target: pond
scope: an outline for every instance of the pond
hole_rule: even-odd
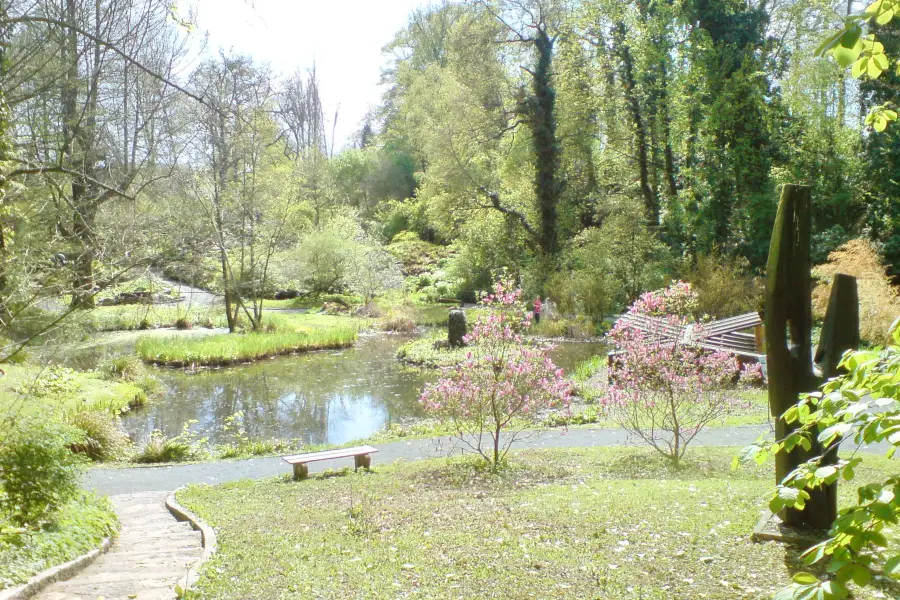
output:
[[[178,370],[159,369],[158,374],[166,388],[165,393],[149,405],[126,416],[124,424],[134,440],[145,440],[155,428],[169,435],[177,435],[188,421],[197,421],[191,428],[214,444],[228,442],[230,434],[225,431],[226,419],[237,412],[243,412],[243,424],[250,439],[296,440],[304,444],[339,444],[368,436],[393,423],[423,416],[418,398],[425,383],[437,377],[437,372],[406,366],[395,358],[396,351],[411,336],[377,334],[361,336],[356,346],[345,350],[318,352],[269,360],[249,365],[190,373]],[[567,372],[596,353],[605,351],[604,344],[565,342],[553,349],[553,359]]]

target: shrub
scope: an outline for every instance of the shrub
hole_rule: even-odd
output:
[[[143,379],[147,376],[147,368],[135,354],[117,357],[111,360],[104,366],[103,371],[110,376],[116,378],[131,382],[137,382]]]
[[[609,334],[619,350],[610,368],[610,384],[603,401],[612,418],[676,464],[684,455],[688,446],[702,429],[711,422],[729,413],[740,401],[732,389],[739,372],[736,356],[725,352],[711,352],[687,343],[665,341],[664,336],[641,330],[621,320]],[[679,283],[659,292],[645,294],[631,307],[630,312],[650,312],[663,316],[668,308],[672,313],[665,318],[676,327],[691,320],[685,314],[689,314],[694,298],[688,285]],[[701,326],[695,323],[695,331]]]
[[[672,318],[681,322],[692,320],[699,310],[699,299],[697,294],[690,284],[680,281],[673,281],[669,287],[654,291],[643,293],[629,308],[628,313],[647,316]]]
[[[174,324],[175,328],[179,330],[190,330],[193,326],[191,321],[185,317],[179,317]]]
[[[612,313],[615,305],[616,296],[621,294],[606,275],[598,271],[575,270],[556,274],[550,280],[549,289],[553,290],[550,297],[556,302],[561,313],[575,315],[584,315],[597,322],[602,321],[604,317]]]
[[[546,355],[546,349],[529,344],[523,334],[531,326],[532,316],[521,301],[522,292],[508,280],[499,280],[494,287],[494,293],[484,296],[479,303],[487,310],[480,312],[465,341],[471,348],[464,362],[444,371],[439,381],[426,387],[420,399],[424,407],[453,429],[457,438],[495,468],[503,461],[511,445],[528,423],[534,423],[536,414],[547,409],[562,407],[567,410],[572,386],[563,378],[563,374]]]
[[[846,355],[841,364],[847,373],[825,384],[820,392],[807,395],[782,415],[784,421],[796,429],[785,438],[774,443],[757,443],[744,450],[741,458],[763,463],[770,453],[792,452],[797,446],[808,451],[816,440],[821,443],[822,454],[811,458],[799,466],[780,482],[772,496],[769,506],[773,513],[789,508],[803,509],[811,490],[843,480],[849,483],[857,477],[856,470],[863,461],[861,448],[885,444],[888,457],[893,457],[900,444],[897,424],[900,419],[900,390],[895,383],[900,377],[900,330],[894,329],[893,336],[895,344],[879,351],[859,351]],[[900,558],[893,535],[900,510],[900,496],[897,492],[898,475],[894,472],[880,481],[865,481],[851,497],[855,499],[841,509],[825,540],[809,548],[803,555],[805,565],[821,564],[826,575],[822,577],[801,572],[794,576],[794,585],[778,593],[775,598],[786,600],[813,598],[839,599],[849,597],[847,585],[852,582],[862,587],[880,584],[879,579],[895,578],[900,570]],[[838,448],[844,457],[836,461]]]
[[[118,419],[106,413],[94,411],[86,411],[77,413],[67,419],[68,423],[83,434],[70,447],[73,452],[85,455],[93,461],[115,460],[124,457],[132,445],[126,433],[122,430]]]
[[[860,333],[862,339],[874,344],[883,344],[890,343],[889,331],[892,324],[900,314],[900,297],[889,279],[876,251],[868,241],[856,238],[830,254],[828,263],[814,268],[813,273],[820,281],[813,291],[813,306],[814,316],[818,319],[824,318],[831,292],[831,283],[836,273],[843,273],[857,278],[860,304]]]
[[[181,434],[171,438],[166,436],[162,431],[154,430],[146,443],[132,461],[138,463],[145,463],[183,462],[196,459],[203,456],[206,440],[199,438],[191,432],[190,427],[197,421],[190,421],[185,424]]]
[[[761,282],[749,274],[750,264],[744,257],[731,257],[714,254],[698,256],[696,264],[686,275],[686,280],[690,283],[697,298],[696,312],[700,315],[706,315],[716,318],[725,318],[759,310],[763,302],[764,287]]]
[[[412,314],[408,310],[396,309],[391,311],[385,316],[378,320],[377,326],[379,330],[389,332],[408,333],[417,331],[416,322]]]
[[[0,481],[4,494],[0,495],[0,509],[10,515],[12,520],[21,525],[38,523],[52,511],[69,501],[75,496],[84,460],[70,451],[70,446],[81,439],[72,428],[48,420],[40,422],[30,422],[21,426],[0,444]]]

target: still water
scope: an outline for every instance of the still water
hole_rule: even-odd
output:
[[[188,421],[198,421],[191,428],[214,443],[226,442],[231,434],[225,431],[226,419],[237,412],[243,412],[243,424],[250,439],[271,439],[296,440],[306,444],[339,444],[367,436],[395,422],[422,416],[418,398],[424,384],[438,376],[434,371],[408,367],[394,357],[398,347],[412,338],[406,335],[362,335],[356,347],[335,351],[316,352],[223,369],[204,370],[196,373],[160,369],[158,373],[166,388],[166,392],[145,408],[133,412],[124,419],[125,427],[135,440],[146,439],[155,428],[169,435],[177,435]],[[566,343],[557,346],[552,355],[557,364],[568,371],[604,348],[601,343]]]

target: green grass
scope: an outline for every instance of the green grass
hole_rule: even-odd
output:
[[[479,470],[468,460],[434,460],[378,467],[372,474],[334,473],[300,482],[277,479],[231,483],[215,487],[193,486],[179,493],[179,500],[218,530],[219,551],[203,570],[199,585],[201,597],[215,599],[272,598],[601,598],[605,600],[720,600],[768,598],[773,591],[788,584],[797,564],[797,551],[774,543],[753,544],[748,538],[772,487],[772,464],[732,471],[728,465],[737,449],[694,449],[682,469],[675,471],[650,451],[620,448],[527,451],[515,454],[509,469],[496,476]],[[896,470],[887,460],[865,457],[863,480]],[[845,503],[853,492],[845,485],[840,494]]]
[[[200,338],[158,337],[147,337],[139,339],[135,348],[137,355],[147,362],[158,365],[179,367],[196,366],[222,366],[264,359],[276,356],[306,351],[346,347],[352,345],[357,338],[358,330],[354,324],[336,327],[322,328],[299,331],[215,335]]]
[[[100,307],[74,315],[74,320],[88,332],[132,330],[173,327],[178,319],[186,318],[194,327],[226,327],[227,323],[222,308],[199,305],[190,306],[154,305],[128,305],[118,306]]]
[[[22,416],[31,416],[53,412],[60,414],[87,411],[100,411],[116,415],[147,402],[146,392],[137,384],[126,381],[105,379],[102,374],[94,372],[82,372],[58,367],[44,368],[33,365],[2,365],[6,375],[0,379],[0,414],[11,413]]]
[[[433,335],[414,340],[400,347],[397,352],[397,358],[402,361],[413,365],[432,368],[451,367],[465,360],[469,350],[465,348],[435,348],[435,342],[446,341],[447,337],[445,333],[439,332]]]
[[[51,523],[36,531],[30,530],[26,532],[4,531],[2,525],[2,515],[0,515],[0,589],[17,586],[40,571],[72,560],[98,547],[104,538],[113,534],[118,528],[117,519],[108,500],[84,493],[81,497],[65,505],[60,509]]]

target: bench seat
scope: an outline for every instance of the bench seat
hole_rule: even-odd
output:
[[[379,451],[375,448],[367,445],[363,446],[301,454],[282,457],[282,460],[293,466],[294,476],[295,479],[305,479],[308,475],[308,469],[307,464],[311,462],[344,458],[354,457],[355,461],[355,469],[357,470],[361,467],[369,469],[371,465],[371,454]]]

